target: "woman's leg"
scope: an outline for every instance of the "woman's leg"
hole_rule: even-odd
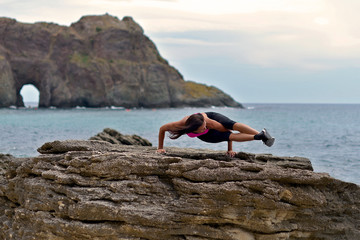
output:
[[[241,123],[238,123],[238,122],[233,125],[233,130],[239,131],[241,133],[246,134],[255,135],[259,133],[258,131],[245,124]]]
[[[256,130],[245,124],[236,122],[233,126],[233,130],[239,131],[239,133],[233,133],[229,136],[229,140],[234,141],[240,142],[256,140],[262,140],[265,145],[269,147],[270,147],[274,144],[275,138],[271,137],[271,136],[265,128],[260,132]]]
[[[255,136],[251,134],[241,133],[231,133],[229,137],[229,140],[232,141],[240,142],[249,141],[255,140],[254,137]]]

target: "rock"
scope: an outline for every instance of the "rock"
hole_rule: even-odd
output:
[[[261,240],[280,239],[360,239],[360,189],[358,185],[337,180],[324,173],[313,172],[310,161],[304,158],[292,157],[278,157],[266,154],[238,153],[235,158],[227,158],[224,152],[208,150],[168,148],[165,155],[155,154],[155,148],[151,147],[110,144],[102,141],[56,141],[40,147],[47,153],[35,157],[19,161],[15,164],[9,159],[0,165],[0,239],[152,239],[178,240],[183,239]]]
[[[58,141],[50,142],[46,143],[36,150],[40,153],[45,154],[49,153],[54,154],[65,153],[71,151],[92,151],[90,150],[95,149],[98,151],[111,151],[115,149],[113,145],[107,142],[101,141],[96,141],[76,140],[68,140],[64,141]]]
[[[142,28],[130,17],[125,17],[121,20],[107,14],[100,16],[84,16],[77,22],[68,27],[50,23],[40,22],[33,24],[20,23],[13,19],[5,18],[0,18],[0,73],[0,107],[8,107],[12,105],[24,106],[20,90],[26,84],[33,84],[40,92],[39,106],[64,108],[80,106],[91,107],[120,106],[128,108],[135,107],[153,108],[162,107],[179,107],[190,106],[194,107],[219,106],[243,107],[228,95],[216,88],[184,80],[181,74],[164,59],[160,55],[155,45],[144,33]]]
[[[12,71],[9,63],[4,56],[5,54],[5,50],[0,46],[0,107],[7,106],[16,105],[17,98],[15,84],[13,77]]]
[[[137,135],[124,135],[113,129],[109,128],[104,128],[103,132],[99,133],[95,136],[92,137],[88,140],[94,140],[105,141],[114,144],[133,145],[148,146],[152,146],[152,145],[148,140],[141,137]]]

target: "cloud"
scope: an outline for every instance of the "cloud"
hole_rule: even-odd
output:
[[[227,43],[219,42],[214,42],[202,40],[193,39],[189,38],[162,38],[156,39],[155,37],[155,42],[160,43],[162,43],[172,45],[185,45],[204,46],[221,46],[228,45]]]
[[[323,12],[297,13],[292,13],[281,11],[275,12],[260,12],[212,16],[212,17],[201,15],[183,20],[172,19],[172,25],[165,27],[168,22],[158,19],[150,19],[153,27],[149,27],[150,34],[163,33],[163,37],[167,38],[166,32],[174,38],[183,36],[184,32],[190,37],[207,42],[203,47],[210,45],[217,41],[217,53],[227,55],[240,62],[253,64],[265,67],[286,67],[301,68],[311,70],[326,70],[334,68],[351,67],[358,65],[360,61],[360,41],[358,30],[353,29],[354,22],[349,22],[350,19],[336,12],[327,11],[326,17],[322,17]],[[187,41],[181,49],[192,49],[193,41]],[[158,42],[165,45],[166,42],[158,38]],[[207,38],[202,38],[203,32],[207,32]],[[198,48],[195,52],[201,53]]]

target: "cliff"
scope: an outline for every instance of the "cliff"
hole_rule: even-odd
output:
[[[127,239],[196,240],[213,239],[230,240],[311,239],[360,239],[360,187],[354,184],[348,183],[332,178],[328,174],[313,172],[309,159],[297,157],[279,157],[263,154],[238,153],[235,158],[227,158],[223,152],[208,150],[169,148],[166,155],[156,154],[154,147],[117,145],[101,141],[72,141],[48,142],[37,150],[41,153],[38,157],[18,159],[7,155],[0,155],[0,239]]]
[[[130,17],[125,17],[121,20],[108,14],[100,16],[85,16],[69,27],[43,22],[32,24],[21,23],[9,18],[0,18],[0,107],[8,107],[12,105],[20,106],[24,105],[20,90],[26,84],[33,84],[40,92],[39,107],[46,107],[54,106],[60,108],[80,106],[93,107],[115,106],[155,108],[153,107],[218,106],[243,107],[228,95],[216,88],[184,80],[181,74],[164,59],[160,55],[155,45],[144,33],[142,28]]]

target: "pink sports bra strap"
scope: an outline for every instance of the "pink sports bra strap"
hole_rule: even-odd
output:
[[[210,129],[206,129],[204,132],[200,133],[187,133],[188,136],[192,138],[193,138],[206,134],[209,130]]]

